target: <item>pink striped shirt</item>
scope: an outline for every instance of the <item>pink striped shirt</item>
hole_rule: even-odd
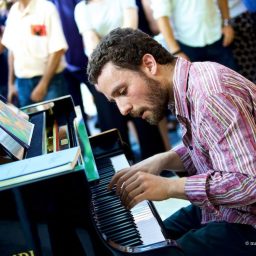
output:
[[[256,228],[256,85],[246,79],[235,72],[219,64],[211,62],[198,62],[192,63],[178,57],[173,80],[174,84],[175,105],[177,118],[182,128],[182,144],[173,149],[179,154],[189,175],[185,185],[185,192],[190,202],[202,208],[202,223],[213,221],[225,221],[233,223],[249,224]]]

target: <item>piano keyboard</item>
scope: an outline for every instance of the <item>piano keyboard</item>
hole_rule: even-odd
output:
[[[165,238],[161,230],[161,228],[156,218],[153,214],[148,202],[144,201],[138,204],[130,210],[124,208],[119,198],[114,191],[107,191],[107,186],[115,172],[130,166],[124,154],[107,159],[102,159],[97,162],[100,178],[100,182],[96,185],[91,185],[93,214],[95,222],[101,233],[105,235],[107,239],[123,246],[139,246],[141,245],[146,246],[165,241]]]

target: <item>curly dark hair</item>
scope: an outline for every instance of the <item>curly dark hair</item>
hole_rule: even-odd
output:
[[[142,61],[142,57],[147,53],[153,55],[157,63],[162,64],[167,64],[172,63],[175,58],[172,54],[170,54],[167,50],[151,37],[147,34],[137,29],[125,28],[118,28],[113,30],[107,35],[102,39],[93,52],[90,59],[87,67],[87,71],[88,77],[90,82],[96,84],[98,78],[101,73],[102,69],[106,63],[111,62],[118,67],[131,70],[138,71]]]

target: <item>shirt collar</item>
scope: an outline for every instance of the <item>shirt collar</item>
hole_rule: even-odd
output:
[[[35,5],[37,0],[30,0],[30,1],[26,7],[23,11],[20,11],[19,7],[20,3],[18,3],[18,8],[17,8],[19,13],[20,13],[21,16],[25,16],[30,13],[32,13],[35,8]]]
[[[189,73],[190,67],[192,63],[184,59],[179,57],[177,60],[175,67],[173,79],[173,85],[175,104],[175,109],[177,118],[181,118],[181,119],[185,118],[189,120],[190,119],[189,112],[189,108],[187,98],[187,91],[188,85]]]

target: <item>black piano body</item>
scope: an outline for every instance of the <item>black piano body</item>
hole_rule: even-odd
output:
[[[82,155],[74,171],[68,172],[64,175],[52,176],[42,180],[21,184],[15,188],[11,188],[1,192],[0,196],[10,207],[5,214],[0,215],[5,218],[10,215],[12,220],[19,220],[26,242],[19,249],[15,247],[15,237],[13,250],[2,247],[0,242],[0,255],[17,255],[22,252],[29,256],[31,251],[35,255],[93,255],[97,256],[120,255],[183,255],[181,250],[174,241],[167,239],[164,230],[161,220],[151,202],[144,202],[132,211],[127,211],[121,204],[119,199],[114,192],[108,192],[106,187],[114,172],[125,166],[129,165],[129,157],[118,131],[114,129],[88,138],[83,119],[79,107],[74,107],[71,96],[67,96],[33,105],[23,109],[29,113],[30,121],[36,125],[30,148],[26,153],[25,157],[32,157],[58,150],[63,150],[67,147],[81,146]],[[39,225],[45,225],[46,232],[40,234]],[[158,232],[159,236],[154,242],[149,226],[154,232],[153,237]],[[0,237],[0,241],[6,235],[2,233]],[[56,143],[56,134],[59,138]]]

